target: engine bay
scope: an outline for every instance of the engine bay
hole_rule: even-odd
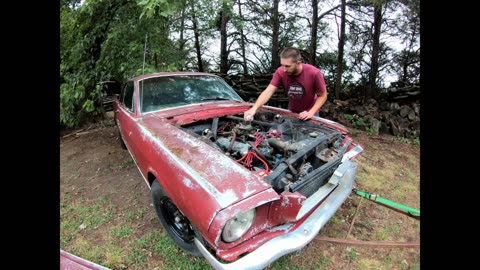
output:
[[[341,164],[341,159],[351,141],[345,140],[345,136],[336,130],[323,125],[306,121],[265,110],[259,110],[255,116],[255,120],[245,121],[243,115],[231,115],[203,120],[181,126],[182,129],[220,151],[246,168],[260,176],[279,193],[286,191],[300,193],[308,198],[320,187],[326,183],[335,170]]]

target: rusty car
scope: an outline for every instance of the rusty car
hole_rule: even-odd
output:
[[[264,105],[258,110],[253,119],[245,120],[242,114],[254,104],[245,101],[222,77],[210,73],[184,72],[162,72],[140,75],[127,81],[114,105],[114,116],[121,146],[129,152],[151,194],[152,203],[161,224],[167,233],[179,248],[188,254],[205,258],[215,269],[262,269],[282,256],[303,248],[311,242],[351,193],[357,171],[357,164],[354,160],[363,149],[359,144],[354,142],[343,125],[318,116],[306,121],[298,119],[298,115],[285,109]]]

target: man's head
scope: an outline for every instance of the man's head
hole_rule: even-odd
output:
[[[289,75],[297,75],[301,72],[302,68],[301,61],[301,55],[299,50],[295,48],[285,48],[281,53],[280,55],[281,59],[281,65],[286,73]]]

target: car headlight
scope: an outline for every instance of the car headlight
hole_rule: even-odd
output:
[[[255,216],[255,209],[251,209],[229,220],[224,227],[222,234],[222,237],[225,242],[232,242],[237,240],[244,235],[254,222]]]

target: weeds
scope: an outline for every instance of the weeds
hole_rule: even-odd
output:
[[[143,218],[146,213],[146,210],[144,209],[137,209],[133,211],[129,211],[126,215],[127,222],[128,221],[132,221],[136,219],[140,219]]]
[[[347,247],[347,249],[350,261],[353,261],[357,259],[357,254],[353,248],[348,249]]]
[[[133,229],[129,226],[124,224],[121,224],[119,228],[113,228],[110,232],[113,236],[119,239],[124,238],[128,236],[132,233]]]
[[[400,136],[396,136],[392,138],[392,140],[397,141],[404,143],[414,145],[412,146],[420,147],[420,138],[418,136],[411,139],[404,137]]]

